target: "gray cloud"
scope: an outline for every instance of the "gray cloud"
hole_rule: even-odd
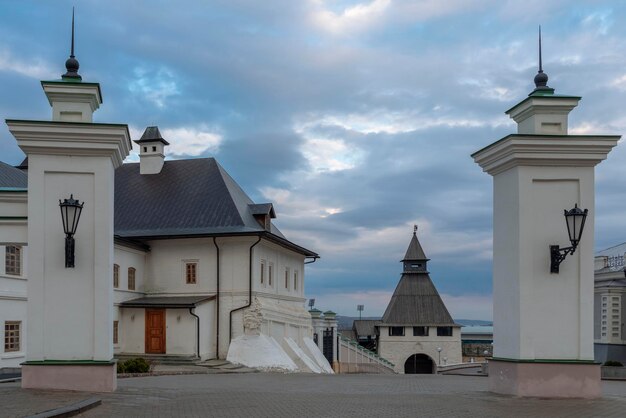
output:
[[[494,2],[377,2],[360,21],[345,17],[343,9],[358,2],[252,2],[218,0],[210,3],[180,2],[81,2],[77,10],[77,54],[85,80],[101,82],[105,101],[95,120],[128,123],[139,130],[154,123],[167,130],[186,129],[219,134],[220,144],[194,156],[215,156],[257,201],[274,200],[278,213],[277,224],[290,238],[321,253],[324,258],[307,268],[307,291],[312,295],[328,295],[371,291],[378,299],[395,286],[413,222],[418,222],[426,253],[432,255],[431,272],[441,291],[453,295],[490,295],[491,180],[468,155],[516,129],[503,112],[531,92],[536,66],[536,9],[541,8],[544,33],[544,67],[558,93],[583,95],[580,106],[572,112],[570,126],[577,133],[620,133],[626,131],[626,117],[622,111],[626,90],[626,26],[614,24],[626,16],[625,5],[613,2]],[[68,51],[69,1],[49,3],[27,1],[0,3],[0,84],[0,114],[6,118],[49,119],[49,109],[36,77],[43,71],[60,76]],[[620,179],[626,175],[622,145],[597,169],[597,247],[621,243],[626,228]],[[0,131],[1,159],[16,164],[23,157],[4,127]],[[21,72],[2,64],[17,57],[24,64]],[[324,3],[331,14],[320,15]]]

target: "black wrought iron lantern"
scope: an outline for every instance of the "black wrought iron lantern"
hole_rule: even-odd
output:
[[[81,203],[73,198],[73,194],[71,194],[69,199],[59,200],[59,204],[61,212],[64,232],[66,234],[65,243],[65,268],[74,268],[75,241],[73,237],[76,231],[84,203]]]
[[[571,244],[571,247],[561,248],[557,245],[550,245],[551,259],[551,273],[559,273],[559,266],[568,254],[574,254],[582,236],[586,219],[588,213],[587,209],[582,210],[575,204],[574,208],[570,210],[564,210],[569,239]]]

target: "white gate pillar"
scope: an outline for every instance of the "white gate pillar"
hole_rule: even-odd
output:
[[[86,391],[113,391],[116,387],[116,374],[112,343],[113,309],[112,267],[113,263],[114,171],[128,154],[131,147],[128,126],[92,123],[92,114],[102,102],[98,83],[84,83],[77,73],[78,63],[72,58],[68,62],[68,73],[59,81],[43,81],[42,85],[52,107],[53,121],[7,120],[9,129],[28,158],[28,269],[29,273],[27,310],[28,318],[26,361],[22,369],[22,388],[63,389]],[[65,237],[58,200],[69,199],[71,195],[84,204],[75,235],[75,267],[66,267]]]
[[[546,85],[547,77],[540,71],[545,80],[540,79],[536,89],[528,97],[506,112],[518,123],[518,133],[507,136],[471,155],[482,169],[494,177],[493,253],[494,343],[493,359],[489,361],[490,389],[495,392],[523,396],[558,397],[600,397],[600,366],[594,363],[593,348],[593,326],[594,198],[594,167],[603,160],[618,141],[618,136],[567,135],[567,115],[578,103],[580,97],[557,95]],[[575,253],[564,260],[557,275],[550,272],[550,245],[570,246],[563,210],[571,210],[575,206],[589,210],[581,241]]]

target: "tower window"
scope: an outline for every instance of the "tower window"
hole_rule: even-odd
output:
[[[156,152],[157,151],[157,147],[155,146],[153,146],[152,149],[153,152]]]
[[[260,267],[260,283],[261,285],[265,285],[265,260],[261,260]]]
[[[293,290],[296,291],[298,290],[298,271],[294,271],[294,277]]]
[[[437,336],[452,336],[453,334],[453,328],[448,326],[444,327],[437,327]]]
[[[285,289],[289,289],[289,278],[290,274],[289,268],[286,268],[285,271]]]
[[[394,327],[389,327],[389,336],[404,336],[405,334],[405,329],[404,327],[392,326]]]
[[[418,327],[413,327],[413,336],[428,336],[429,334],[429,327],[425,326],[416,326]]]
[[[147,148],[145,145],[143,148],[144,152],[147,152]]]

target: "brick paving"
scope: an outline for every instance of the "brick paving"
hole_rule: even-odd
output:
[[[415,375],[325,375],[299,374],[256,373],[252,374],[204,374],[132,378],[119,380],[119,390],[113,394],[98,394],[102,399],[102,405],[84,413],[83,417],[269,417],[470,417],[626,417],[626,381],[603,381],[603,399],[594,400],[523,399],[487,393],[487,379],[482,377]],[[20,417],[81,400],[94,395],[87,393],[22,390],[17,383],[0,384],[0,417]]]

